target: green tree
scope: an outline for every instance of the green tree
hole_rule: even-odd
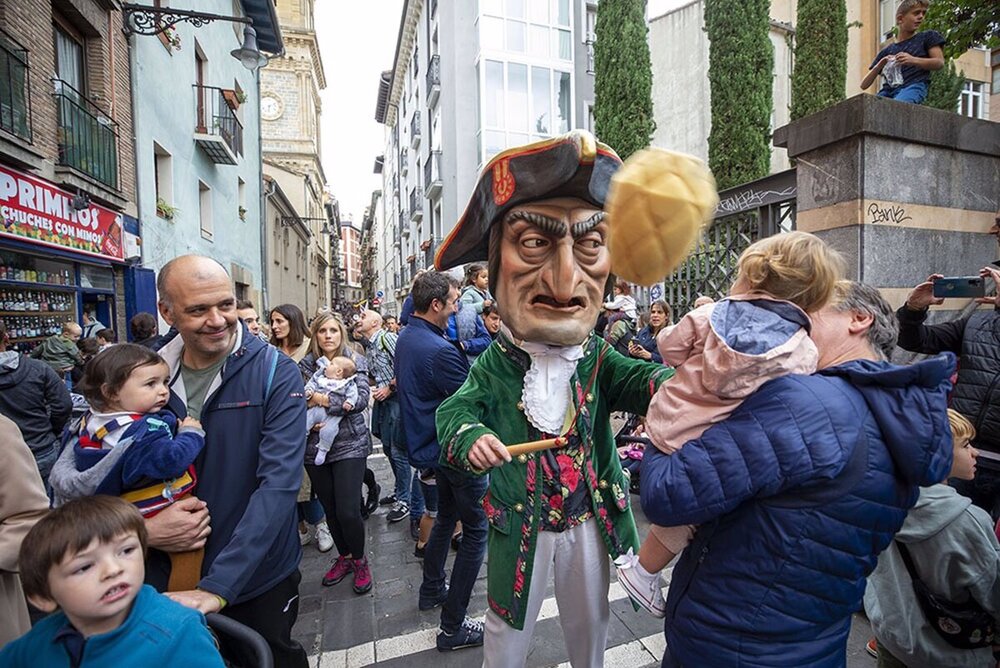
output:
[[[798,0],[798,24],[796,30],[795,61],[792,77],[792,100],[790,115],[793,120],[818,112],[844,99],[846,81],[848,33],[846,5],[844,0]]]
[[[601,0],[597,13],[594,50],[595,70],[595,98],[594,111],[595,131],[600,140],[615,149],[623,159],[648,146],[654,127],[651,92],[652,78],[645,17],[645,0]]]
[[[772,84],[773,62],[773,47],[769,39],[769,0],[705,0],[705,23],[710,43],[709,68],[708,74],[711,88],[711,131],[709,139],[709,163],[720,190],[767,176],[770,164],[770,119],[773,103]]]
[[[921,27],[923,30],[932,29],[942,32],[948,41],[943,49],[947,57],[956,58],[974,46],[984,46],[988,48],[1000,48],[1000,3],[995,0],[934,0],[930,5],[925,21]]]
[[[956,112],[959,100],[965,81],[964,76],[956,70],[954,61],[948,60],[942,69],[931,72],[928,95],[923,104],[929,107]]]

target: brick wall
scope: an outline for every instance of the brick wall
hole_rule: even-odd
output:
[[[45,158],[46,166],[40,170],[42,177],[52,178],[52,167],[58,159],[56,101],[53,95],[52,77],[55,70],[55,54],[53,32],[53,14],[57,13],[84,36],[87,90],[83,91],[97,107],[118,124],[119,194],[129,203],[126,208],[134,213],[135,191],[135,173],[128,44],[121,30],[123,19],[121,12],[108,10],[95,0],[0,0],[0,27],[27,49],[30,69],[30,84],[33,148]],[[156,39],[140,36],[135,39]]]

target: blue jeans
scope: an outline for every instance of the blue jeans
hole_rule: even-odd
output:
[[[390,462],[395,481],[394,492],[396,499],[409,505],[411,498],[411,470],[405,445],[400,437],[400,408],[397,396],[392,395],[386,399],[375,404],[378,420],[380,437],[385,454]]]
[[[926,98],[928,94],[929,86],[927,82],[918,82],[907,85],[889,89],[882,88],[876,96],[893,99],[897,101],[917,104],[921,104]]]
[[[437,511],[437,489],[434,490],[434,505],[431,506],[424,491],[424,484],[420,482],[420,478],[414,470],[410,477],[410,521],[417,520],[428,510]]]
[[[316,525],[325,519],[325,515],[323,507],[317,496],[313,495],[308,502],[299,502],[297,506],[298,512],[298,520],[307,522],[312,525]]]
[[[487,520],[480,502],[488,488],[488,477],[472,475],[440,467],[437,471],[438,514],[426,547],[420,596],[421,600],[432,600],[438,596],[446,585],[445,564],[456,522],[462,520],[463,538],[453,564],[448,596],[442,608],[440,629],[450,635],[458,630],[465,618],[469,601],[485,555],[487,532]]]

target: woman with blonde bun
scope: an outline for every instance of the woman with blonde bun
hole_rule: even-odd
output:
[[[727,298],[698,307],[684,316],[677,324],[660,332],[656,343],[665,364],[677,367],[674,379],[661,385],[651,402],[646,422],[646,432],[655,447],[666,453],[678,451],[685,443],[700,436],[708,427],[725,419],[747,397],[769,380],[789,374],[810,374],[815,371],[819,353],[809,336],[810,322],[808,314],[823,308],[833,297],[845,265],[840,255],[816,236],[800,231],[765,238],[749,246],[738,260],[738,275]],[[692,540],[694,526],[663,527],[653,525],[637,556],[630,553],[617,558],[618,580],[634,600],[657,617],[666,615],[658,573]]]

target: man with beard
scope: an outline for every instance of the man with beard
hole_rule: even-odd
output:
[[[609,621],[609,560],[639,546],[629,499],[629,485],[614,447],[609,415],[616,409],[643,414],[658,385],[673,374],[670,370],[623,357],[592,333],[609,277],[608,228],[603,209],[611,178],[622,163],[614,151],[583,130],[571,134],[500,153],[485,167],[464,215],[436,257],[439,270],[487,258],[491,286],[503,323],[496,341],[476,360],[463,387],[437,409],[437,426],[442,465],[481,474],[489,471],[489,488],[482,502],[489,522],[488,595],[484,654],[486,666],[523,666],[550,573],[555,578],[555,593],[571,664],[578,666],[601,666]],[[559,437],[558,447],[511,457],[504,445],[548,439]]]

